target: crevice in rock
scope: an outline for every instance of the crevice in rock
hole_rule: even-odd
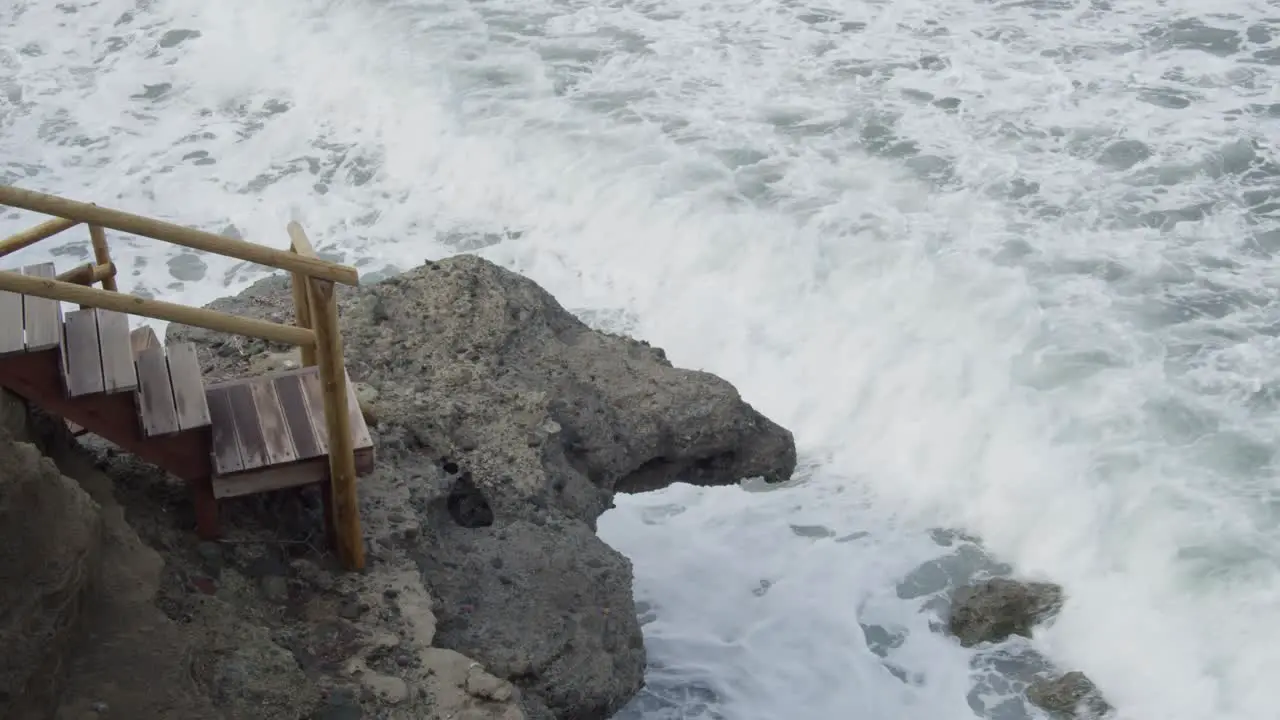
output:
[[[447,508],[450,516],[459,526],[471,529],[491,526],[494,521],[494,513],[487,499],[473,481],[469,472],[463,472],[455,480],[447,498]]]
[[[704,484],[721,484],[723,474],[735,465],[738,458],[732,450],[703,457],[673,461],[665,456],[659,456],[649,459],[633,471],[620,479],[615,486],[615,491],[625,493],[640,493],[664,488],[675,482],[685,482],[697,485]]]

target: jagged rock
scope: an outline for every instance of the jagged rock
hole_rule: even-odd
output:
[[[32,443],[18,441],[29,438],[26,411],[19,399],[0,390],[0,523],[0,649],[0,717],[16,720],[50,717],[60,692],[70,649],[79,636],[87,597],[98,576],[103,538],[100,508],[76,482],[64,476]]]
[[[401,522],[395,537],[376,539],[372,558],[403,552],[413,558],[434,599],[435,643],[481,662],[488,672],[519,687],[523,712],[532,720],[554,717],[587,720],[610,717],[641,687],[646,657],[632,597],[630,563],[595,535],[596,520],[611,504],[614,493],[657,489],[681,481],[714,486],[757,476],[771,482],[789,479],[797,461],[792,435],[747,405],[729,383],[710,374],[673,367],[661,350],[628,338],[590,330],[534,282],[476,257],[459,255],[368,286],[339,291],[340,314],[349,372],[354,381],[377,387],[375,436],[379,469],[360,483],[364,511],[374,510],[389,487],[403,488],[415,522]],[[288,348],[172,325],[168,339],[196,342],[207,377],[231,377],[273,365],[267,360]],[[213,302],[210,308],[242,316],[292,322],[292,298],[286,277],[262,280],[238,296]]]
[[[1033,681],[1027,691],[1027,696],[1030,701],[1056,717],[1067,719],[1092,720],[1103,717],[1110,713],[1111,708],[1098,689],[1089,678],[1079,671],[1072,671],[1056,677],[1040,676]]]
[[[995,578],[960,588],[954,593],[948,629],[967,648],[986,642],[999,642],[1013,635],[1029,637],[1034,626],[1046,620],[1059,610],[1063,599],[1062,587],[1050,583],[1022,582],[1005,578]]]

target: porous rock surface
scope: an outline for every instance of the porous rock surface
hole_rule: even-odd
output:
[[[710,374],[673,367],[660,350],[634,340],[589,329],[534,282],[477,257],[464,254],[367,286],[338,292],[347,366],[376,440],[377,470],[359,481],[372,577],[414,577],[424,587],[427,609],[416,614],[432,652],[470,660],[469,672],[431,672],[425,676],[484,697],[490,687],[528,718],[608,718],[640,689],[646,657],[632,597],[630,563],[595,535],[596,518],[610,507],[614,493],[657,489],[678,481],[724,485],[754,476],[777,482],[789,478],[797,462],[792,435],[747,405],[729,383]],[[171,326],[168,339],[195,341],[207,378],[261,372],[297,363],[289,348],[186,327]],[[242,316],[292,323],[292,300],[287,279],[275,276],[209,307]],[[382,694],[414,693],[392,680],[378,685]]]

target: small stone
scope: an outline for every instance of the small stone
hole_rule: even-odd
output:
[[[191,580],[191,584],[196,591],[206,595],[214,595],[217,591],[217,587],[216,583],[213,579],[206,577],[196,577]]]
[[[346,601],[339,606],[338,615],[343,618],[349,620],[355,620],[359,618],[363,611],[362,605],[357,601]]]
[[[393,633],[380,633],[374,637],[371,644],[374,648],[383,650],[398,647],[400,643],[400,638]]]
[[[267,576],[261,579],[260,586],[264,595],[269,601],[279,603],[287,602],[289,594],[288,583],[284,577],[278,576]]]
[[[224,564],[224,559],[221,546],[215,542],[200,542],[196,549],[206,570],[215,578],[219,576]]]
[[[335,584],[332,574],[320,567],[310,560],[300,558],[292,561],[290,567],[299,579],[322,591],[332,590]]]
[[[474,664],[469,668],[465,683],[465,688],[468,694],[478,698],[502,702],[510,701],[513,697],[514,689],[511,684],[490,674],[477,664]]]
[[[108,712],[109,708],[106,702],[99,701],[92,703],[91,708],[94,712],[100,714],[104,714]]]

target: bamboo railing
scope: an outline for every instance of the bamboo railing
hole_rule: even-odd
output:
[[[0,204],[56,217],[0,242],[0,258],[84,223],[88,228],[95,261],[65,272],[55,278],[40,278],[0,269],[0,290],[35,296],[298,346],[305,366],[318,365],[323,390],[325,419],[329,438],[329,478],[339,557],[348,570],[363,569],[365,560],[357,494],[354,451],[348,409],[347,381],[334,284],[358,285],[358,273],[354,268],[319,259],[299,223],[289,223],[290,250],[283,251],[158,220],[38,192],[0,185]],[[115,263],[111,260],[105,234],[106,228],[289,271],[295,308],[295,325],[286,325],[117,292]]]

